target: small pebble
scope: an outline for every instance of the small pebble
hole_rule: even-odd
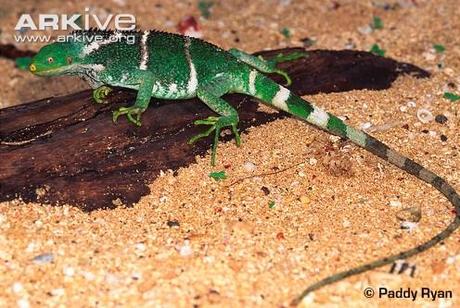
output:
[[[34,252],[37,247],[37,244],[34,242],[32,242],[28,244],[25,251],[29,253],[30,253]]]
[[[440,137],[441,141],[445,142],[449,139],[448,138],[447,136],[442,134]]]
[[[453,77],[455,73],[453,69],[451,68],[445,68],[444,72],[448,75],[448,76]]]
[[[416,107],[416,103],[414,101],[410,101],[406,103],[407,107],[411,108],[415,108]]]
[[[403,229],[407,230],[411,232],[412,231],[416,228],[418,224],[413,222],[406,221],[402,221],[400,225],[401,229]]]
[[[86,271],[82,273],[83,277],[87,280],[89,281],[93,281],[96,277],[92,272]]]
[[[440,115],[436,115],[435,120],[438,123],[443,124],[447,122],[448,120],[448,119],[445,115],[439,114]]]
[[[315,304],[315,294],[314,292],[310,292],[309,294],[302,298],[302,302],[301,300],[300,306],[304,307],[308,307],[313,305],[314,302]]]
[[[370,122],[366,122],[366,123],[361,124],[361,130],[365,130],[364,131],[370,128],[372,125]]]
[[[114,3],[119,5],[120,6],[125,6],[126,4],[126,0],[112,0]]]
[[[306,196],[302,196],[301,195],[300,200],[303,205],[308,205],[309,201],[309,198]]]
[[[109,285],[114,285],[118,284],[119,280],[119,278],[115,275],[111,273],[107,273],[109,274],[106,274],[104,278],[106,283]]]
[[[420,221],[422,216],[420,207],[410,207],[400,210],[396,215],[396,216],[399,220],[403,221],[412,222],[416,223]]]
[[[352,41],[350,40],[349,39],[345,45],[345,49],[350,49],[348,50],[354,49],[356,48],[356,44]]]
[[[334,135],[330,135],[328,138],[331,142],[336,143],[340,141],[341,137],[339,136]]]
[[[393,207],[398,207],[402,205],[400,201],[396,200],[390,200],[389,205]]]
[[[304,47],[308,48],[314,45],[315,44],[315,40],[311,38],[307,37],[300,40],[302,41]]]
[[[50,292],[52,296],[63,296],[65,294],[65,290],[62,288],[57,288],[52,290],[50,291],[52,292]]]
[[[146,247],[144,243],[136,243],[135,245],[135,249],[139,252],[144,252],[146,249]]]
[[[185,240],[184,243],[184,245],[179,248],[179,254],[184,257],[189,256],[193,253],[193,251],[190,245],[190,241],[189,240]]]
[[[133,272],[131,276],[132,279],[135,280],[140,280],[142,277],[142,273],[138,272]]]
[[[119,206],[123,205],[123,201],[119,198],[114,199],[112,200],[112,204],[116,206]]]
[[[249,172],[253,172],[256,168],[255,164],[251,162],[245,162],[243,166],[245,170]]]
[[[65,267],[63,270],[64,275],[68,277],[73,277],[75,273],[75,269],[71,267]]]
[[[264,186],[260,189],[264,192],[265,195],[269,195],[270,193],[270,192],[269,188],[268,188]]]
[[[309,163],[311,166],[315,166],[317,163],[317,159],[316,159],[312,157],[313,158],[309,158]]]
[[[46,264],[54,261],[54,255],[50,253],[45,253],[40,255],[39,255],[33,258],[33,262],[38,265]]]
[[[171,228],[176,227],[180,227],[180,224],[178,220],[168,220],[167,222],[167,226]]]
[[[434,120],[434,116],[432,114],[429,110],[424,108],[421,108],[417,110],[417,118],[418,118],[420,122],[424,123],[428,123]]]
[[[371,26],[369,25],[365,25],[367,26],[358,27],[358,32],[364,35],[367,35],[373,32],[373,30]]]
[[[449,256],[446,261],[446,263],[450,265],[455,263],[459,255],[455,256]]]
[[[424,58],[428,61],[432,61],[436,59],[436,55],[434,53],[428,52],[424,52],[423,54]]]
[[[17,294],[22,292],[24,290],[23,285],[19,282],[15,282],[12,287],[12,291]]]
[[[1,225],[7,222],[7,217],[5,215],[1,214],[0,215],[0,225]]]
[[[30,306],[29,302],[27,298],[22,298],[18,300],[17,303],[18,308],[29,308]]]

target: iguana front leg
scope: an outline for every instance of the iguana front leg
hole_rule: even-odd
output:
[[[138,126],[141,126],[140,118],[142,113],[146,110],[149,104],[152,94],[154,82],[154,78],[151,72],[142,70],[138,70],[134,75],[134,79],[139,80],[139,86],[137,95],[136,100],[133,106],[127,107],[122,107],[117,110],[113,112],[113,121],[116,122],[119,116],[125,114],[130,122],[134,123]]]
[[[214,131],[214,140],[212,148],[211,161],[211,165],[215,165],[218,141],[222,128],[230,126],[235,136],[236,144],[239,146],[241,142],[237,127],[239,120],[237,111],[227,102],[220,97],[228,92],[232,87],[232,78],[226,75],[222,75],[197,89],[197,97],[201,100],[211,109],[220,115],[219,117],[214,117],[212,116],[202,120],[198,120],[193,123],[196,125],[210,125],[210,128],[204,132],[195,136],[189,140],[189,145],[204,137],[206,137]]]
[[[273,58],[274,59],[266,60],[261,56],[257,57],[240,50],[233,48],[227,51],[243,62],[255,68],[261,72],[266,73],[276,73],[283,76],[286,80],[286,84],[290,85],[292,82],[290,78],[286,72],[277,68],[276,64],[279,63],[293,60],[307,56],[306,53],[298,52],[294,52],[290,54],[286,55],[280,54]]]
[[[105,99],[112,90],[113,89],[105,85],[103,85],[93,90],[92,95],[96,103],[100,104],[105,103]]]

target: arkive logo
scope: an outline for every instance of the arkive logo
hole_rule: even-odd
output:
[[[136,27],[136,19],[134,15],[130,14],[108,14],[104,17],[100,17],[95,14],[89,14],[89,8],[85,8],[85,14],[74,14],[70,15],[66,14],[38,14],[38,20],[36,20],[29,14],[22,14],[19,19],[15,27],[15,31],[23,31],[24,29],[35,30],[45,30],[49,29],[56,30],[88,30],[92,27],[95,27],[101,30],[107,30],[112,21],[116,30],[124,31],[125,30],[134,30]],[[80,26],[81,22],[78,21],[82,19],[82,26]]]

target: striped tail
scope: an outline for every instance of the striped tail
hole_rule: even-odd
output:
[[[348,139],[359,146],[378,156],[423,181],[431,185],[443,194],[454,206],[456,213],[454,220],[443,231],[424,243],[414,248],[375,261],[328,277],[308,287],[299,297],[294,300],[293,304],[299,304],[304,297],[309,293],[324,286],[338,281],[394,262],[400,259],[405,259],[425,251],[449,237],[460,225],[460,196],[445,180],[412,160],[396,152],[380,141],[362,131],[347,125],[337,117],[311,104],[264,76],[251,71],[249,78],[248,94],[255,96],[270,105],[287,112],[331,133]]]

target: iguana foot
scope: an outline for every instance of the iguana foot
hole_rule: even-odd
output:
[[[113,89],[107,86],[102,86],[93,90],[92,95],[95,102],[99,104],[106,103],[105,99],[112,90]]]
[[[140,120],[141,114],[146,110],[133,105],[135,106],[127,107],[122,107],[118,109],[119,110],[113,112],[113,122],[117,122],[118,117],[121,115],[127,114],[126,115],[128,119],[128,120],[138,126],[141,126],[141,122]]]
[[[212,148],[211,161],[212,166],[216,165],[215,164],[218,139],[222,128],[230,126],[234,135],[235,135],[235,139],[237,146],[240,146],[241,142],[240,136],[238,132],[237,127],[238,121],[231,116],[227,116],[215,117],[211,116],[207,118],[202,120],[197,120],[193,123],[196,125],[210,125],[210,128],[204,132],[197,135],[191,138],[188,142],[190,144],[194,143],[200,139],[209,136],[215,130],[214,143]]]
[[[294,52],[286,54],[280,53],[274,57],[268,60],[268,62],[280,63],[294,60],[308,56],[308,53],[306,52]]]
[[[288,72],[286,72],[282,70],[277,69],[276,68],[275,73],[280,75],[284,77],[286,80],[286,81],[285,85],[288,86],[292,84],[292,80],[291,79],[287,73]]]
[[[280,53],[273,58],[272,58],[266,61],[272,68],[274,73],[276,73],[282,76],[286,79],[286,85],[288,86],[292,84],[292,81],[288,74],[283,70],[281,70],[276,67],[277,63],[280,63],[294,60],[308,56],[306,52],[294,52],[285,55],[282,53]]]

